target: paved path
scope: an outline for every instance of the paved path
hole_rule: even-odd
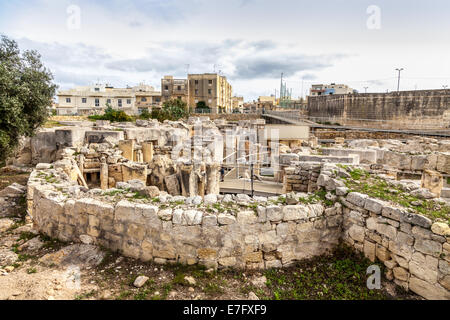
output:
[[[239,179],[231,179],[220,183],[220,189],[221,193],[244,193],[250,195],[251,193],[251,184],[250,180]],[[283,185],[280,183],[266,182],[254,181],[254,195],[261,196],[274,196],[282,194]]]

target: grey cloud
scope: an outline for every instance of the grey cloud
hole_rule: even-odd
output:
[[[66,45],[58,43],[59,42],[49,43],[38,42],[25,38],[17,40],[21,49],[36,50],[40,53],[45,62],[50,65],[62,65],[79,67],[94,66],[98,66],[99,62],[101,62],[111,58],[111,56],[105,53],[103,49],[79,43],[75,45]]]
[[[298,72],[309,70],[320,70],[333,65],[327,58],[320,59],[319,57],[301,56],[303,55],[295,56],[283,56],[282,54],[275,57],[248,57],[240,59],[235,62],[236,73],[233,77],[247,79],[256,78],[275,78],[279,77],[281,73],[288,77],[293,75]]]

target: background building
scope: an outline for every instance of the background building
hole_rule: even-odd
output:
[[[323,84],[312,85],[311,89],[310,90],[310,96],[332,95],[335,94],[350,94],[354,92],[354,90],[347,85],[331,83],[331,84],[327,85]]]
[[[188,104],[188,97],[187,99],[188,91],[188,83],[186,79],[174,79],[173,76],[165,76],[161,81],[161,91],[162,103],[172,99],[180,99]]]
[[[162,96],[162,102],[163,102],[173,99],[180,99],[187,103],[190,109],[194,110],[199,102],[203,101],[206,106],[210,108],[211,113],[231,113],[233,109],[232,102],[232,86],[228,83],[227,78],[216,73],[206,73],[204,74],[189,74],[187,79],[175,79],[171,76],[166,76],[161,80]]]
[[[232,112],[238,112],[243,113],[244,109],[244,99],[243,97],[235,96],[236,97],[232,97]]]
[[[125,88],[114,88],[106,84],[97,84],[90,86],[82,86],[69,90],[63,90],[58,92],[58,98],[57,115],[81,115],[100,114],[106,109],[108,104],[115,109],[122,110],[131,115],[140,114],[145,108],[150,112],[152,107],[160,106],[161,100],[161,93],[154,90],[152,86],[141,84],[135,87]]]

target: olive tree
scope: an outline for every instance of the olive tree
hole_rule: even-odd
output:
[[[53,77],[50,71],[45,67],[41,61],[41,57],[37,51],[24,51],[21,53],[16,42],[10,39],[5,36],[1,36],[0,43],[0,165],[4,163],[7,157],[10,156],[19,143],[19,139],[24,136],[27,137],[33,136],[37,129],[45,122],[49,115],[51,103],[56,91],[57,87],[53,82]]]

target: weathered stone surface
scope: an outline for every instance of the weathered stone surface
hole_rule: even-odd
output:
[[[401,222],[406,222],[411,224],[420,226],[426,228],[430,228],[432,221],[428,218],[421,215],[416,214],[403,211],[402,214]]]
[[[236,218],[234,216],[227,214],[219,214],[218,217],[218,223],[222,225],[227,225],[232,224],[236,222]]]
[[[375,261],[376,253],[376,247],[375,243],[365,240],[364,243],[364,253],[367,258],[373,262]]]
[[[376,214],[380,214],[381,213],[383,208],[386,204],[382,201],[377,199],[367,198],[364,203],[364,209],[365,209]]]
[[[377,232],[387,237],[392,240],[396,238],[397,234],[397,232],[396,228],[388,224],[378,223],[376,229]]]
[[[431,255],[437,257],[441,254],[442,250],[442,244],[439,243],[435,241],[424,239],[416,239],[414,246],[415,249],[423,253]]]
[[[281,221],[283,218],[283,213],[281,207],[275,205],[271,205],[266,207],[266,214],[267,220],[272,221]]]
[[[289,206],[284,206],[282,210],[283,218],[284,221],[290,221],[302,219],[306,219],[308,215],[308,207],[300,205],[287,205]]]
[[[241,211],[237,213],[237,222],[241,224],[253,224],[257,222],[257,217],[254,211]]]
[[[396,267],[394,268],[393,269],[393,274],[395,278],[401,281],[408,281],[409,277],[409,272],[407,272],[404,268],[400,267]]]
[[[382,216],[398,221],[401,221],[403,214],[402,215],[402,210],[394,207],[387,206],[382,208]]]
[[[440,222],[435,222],[431,227],[432,232],[439,235],[446,236],[450,237],[450,228],[448,224]]]
[[[356,225],[352,225],[348,231],[349,235],[352,239],[356,241],[363,242],[365,237],[365,232],[363,227]]]
[[[145,276],[138,276],[135,280],[133,284],[135,287],[140,288],[149,280],[149,278]]]
[[[367,195],[356,192],[352,192],[347,195],[346,200],[351,203],[359,207],[364,208],[365,202],[368,197]]]
[[[440,286],[431,284],[423,280],[417,278],[413,276],[411,276],[409,283],[410,290],[429,300],[450,300],[450,293]]]

